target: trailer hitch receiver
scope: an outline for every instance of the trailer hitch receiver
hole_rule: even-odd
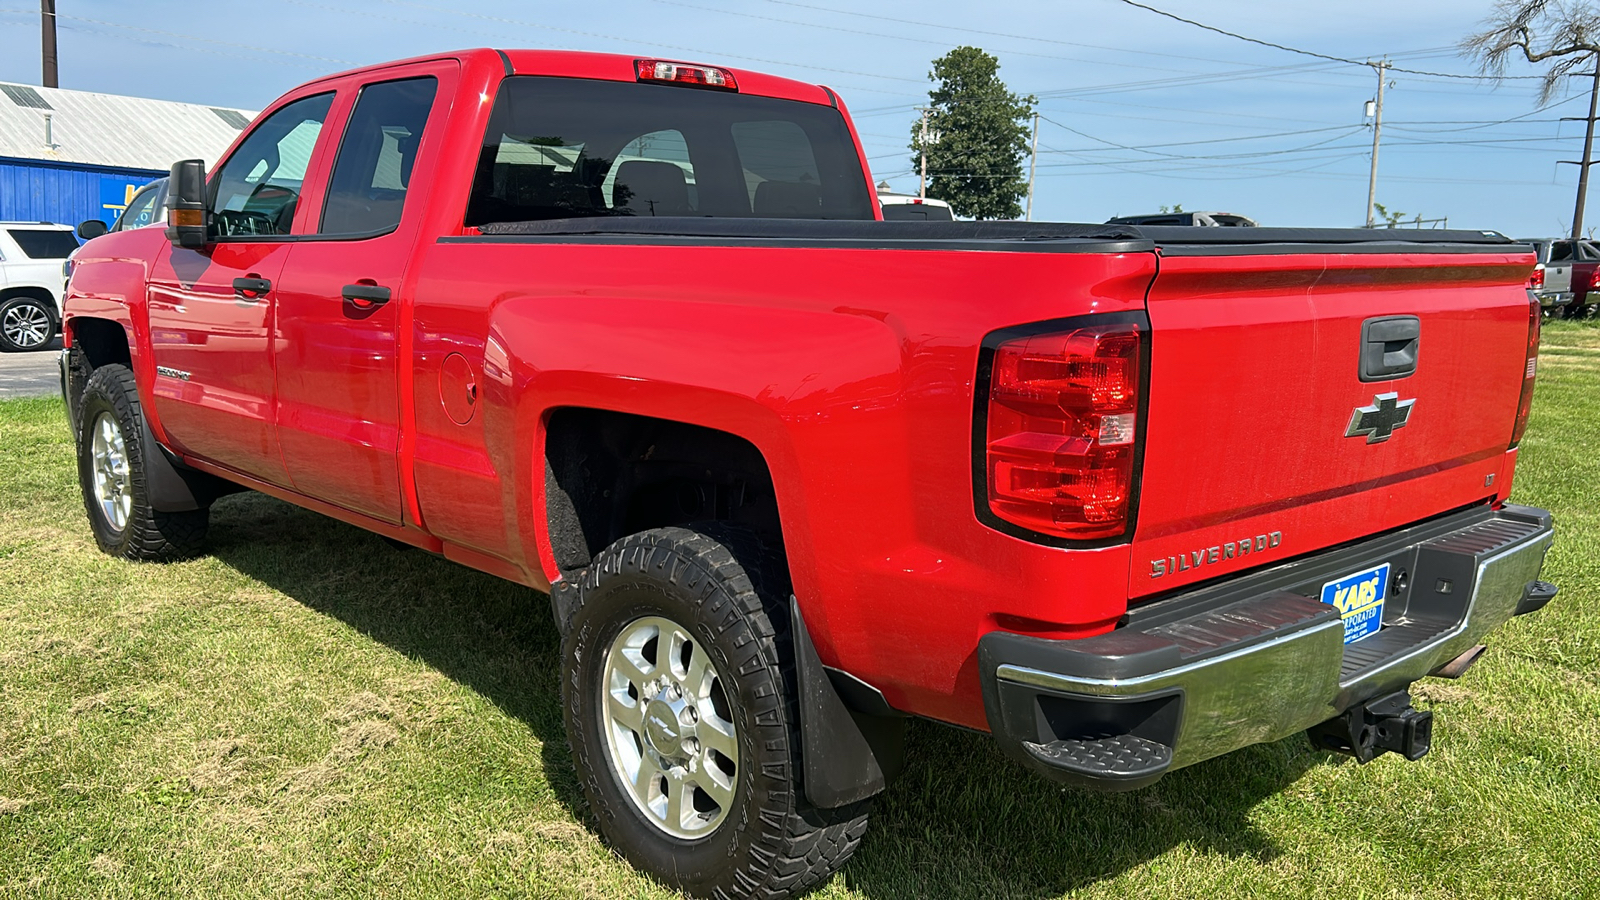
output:
[[[1310,729],[1307,734],[1316,748],[1348,754],[1364,764],[1386,751],[1398,752],[1410,760],[1416,760],[1427,754],[1431,746],[1432,712],[1414,709],[1408,691],[1401,691],[1360,703],[1338,716]]]

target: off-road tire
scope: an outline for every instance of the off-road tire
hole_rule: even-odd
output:
[[[620,539],[596,557],[581,584],[563,649],[563,710],[575,768],[602,835],[636,868],[693,897],[781,899],[811,890],[840,869],[857,848],[866,829],[870,800],[830,811],[814,807],[805,799],[801,778],[798,696],[786,614],[787,582],[784,566],[749,533],[722,525],[654,529]],[[740,759],[734,805],[726,818],[704,837],[689,841],[670,836],[644,817],[616,774],[602,730],[601,681],[609,646],[627,625],[647,615],[671,619],[708,651],[718,670],[735,688],[729,694],[737,730]]]
[[[144,561],[163,561],[196,555],[202,550],[209,520],[209,509],[180,512],[160,512],[151,507],[146,486],[145,454],[161,452],[159,448],[144,446],[142,410],[133,373],[121,364],[107,364],[95,369],[86,382],[78,407],[78,464],[81,490],[92,531],[101,550],[109,555]],[[119,430],[129,470],[132,493],[131,511],[125,526],[119,529],[105,516],[95,495],[92,430],[104,412],[109,414]]]

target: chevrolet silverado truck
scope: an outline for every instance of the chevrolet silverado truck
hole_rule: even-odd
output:
[[[1491,631],[1555,595],[1538,577],[1554,531],[1547,512],[1507,502],[1534,386],[1540,310],[1525,288],[1533,253],[1493,232],[1171,228],[1002,222],[884,222],[845,104],[829,88],[718,66],[588,53],[476,50],[374,66],[315,80],[269,106],[207,176],[198,160],[172,167],[167,227],[109,233],[85,245],[69,282],[62,373],[89,525],[104,552],[141,561],[201,552],[211,503],[230,490],[256,490],[545,593],[563,645],[559,680],[573,763],[602,835],[640,869],[693,896],[781,897],[813,888],[841,866],[862,839],[872,799],[900,769],[908,716],[990,733],[1007,755],[1048,779],[1094,788],[1131,789],[1234,749],[1308,732],[1317,745],[1360,757],[1427,752],[1432,718],[1409,702],[1413,681],[1465,671]]]

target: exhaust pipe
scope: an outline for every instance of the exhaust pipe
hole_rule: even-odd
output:
[[[1449,679],[1457,679],[1463,676],[1467,671],[1482,655],[1487,649],[1486,645],[1477,645],[1464,652],[1432,673],[1434,676]]]

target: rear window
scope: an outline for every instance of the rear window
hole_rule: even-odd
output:
[[[465,220],[467,226],[556,218],[610,216],[710,216],[872,220],[874,203],[842,115],[834,108],[799,102],[675,86],[528,76],[508,77],[499,91],[483,143]]]
[[[80,246],[70,231],[58,230],[8,229],[7,233],[16,242],[23,254],[32,259],[65,259]]]

